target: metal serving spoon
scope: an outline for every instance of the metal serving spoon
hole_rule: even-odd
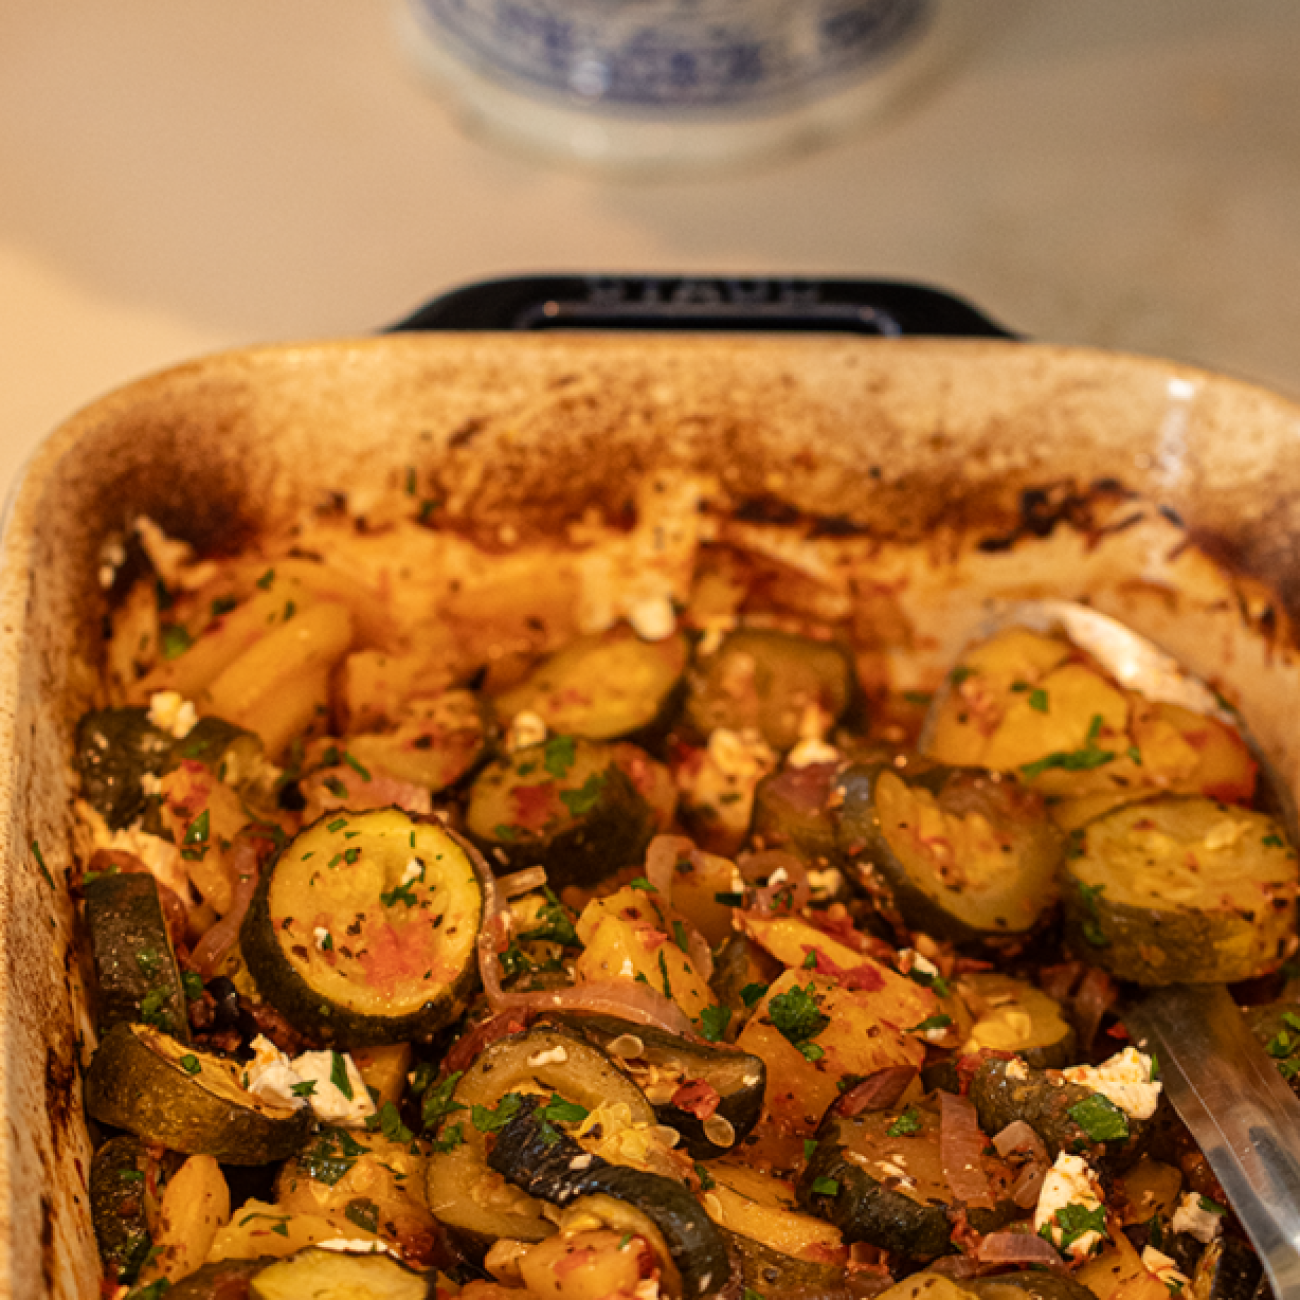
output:
[[[1178,985],[1149,990],[1124,1016],[1127,1027],[1143,1046],[1156,1052],[1171,1102],[1196,1138],[1259,1255],[1278,1300],[1300,1300],[1300,1103],[1253,1035],[1225,987],[1209,985]],[[1285,828],[1292,845],[1300,845],[1294,797],[1240,719],[1207,684],[1187,671],[1175,658],[1123,624],[1084,605],[1063,599],[996,603],[978,630],[978,640],[1010,626],[1061,632],[1103,666],[1122,685],[1154,701],[1176,704],[1227,721],[1240,734],[1258,763],[1263,800]],[[936,696],[920,741],[922,750],[950,685]]]

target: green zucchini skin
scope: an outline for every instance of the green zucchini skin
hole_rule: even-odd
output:
[[[1128,1132],[1127,1137],[1101,1141],[1092,1138],[1069,1113],[1072,1107],[1099,1095],[1080,1083],[1053,1080],[1051,1072],[987,1056],[971,1078],[969,1096],[976,1108],[981,1128],[988,1134],[995,1134],[1014,1120],[1023,1120],[1040,1136],[1053,1159],[1062,1152],[1084,1155],[1094,1166],[1111,1172],[1123,1169],[1136,1160],[1147,1144],[1153,1123],[1124,1116]],[[1008,1073],[1013,1064],[1022,1067]]]
[[[1061,1006],[1036,986],[1025,981],[994,973],[975,973],[961,978],[957,985],[959,994],[970,991],[976,1001],[989,1003],[988,1010],[976,1017],[970,1036],[976,1047],[1012,1051],[1029,1065],[1039,1069],[1062,1069],[1077,1059],[1077,1034]],[[1025,1034],[999,1034],[994,1041],[990,1034],[989,1024],[998,1024],[1002,1012],[1008,1009],[1028,1017],[1029,1026]]]
[[[832,804],[836,788],[836,767],[831,764],[815,764],[800,768],[787,768],[763,777],[755,789],[750,831],[751,839],[767,849],[782,849],[793,853],[809,866],[822,867],[840,863],[841,857],[837,844]]]
[[[939,1117],[931,1110],[911,1108],[915,1129],[905,1135],[890,1136],[889,1131],[901,1114],[897,1108],[847,1117],[830,1110],[817,1131],[817,1144],[795,1187],[800,1206],[837,1226],[848,1242],[865,1242],[913,1259],[928,1260],[953,1251],[951,1208],[933,1193],[940,1189],[921,1186],[912,1194],[891,1186],[864,1167],[863,1157],[882,1159],[901,1154],[906,1168],[913,1171],[918,1167],[917,1155],[927,1147],[934,1147],[934,1164],[938,1164]],[[966,1217],[977,1232],[990,1232],[1006,1224],[1018,1211],[1007,1202],[988,1209],[970,1208]],[[834,1193],[816,1189],[827,1186],[826,1179],[835,1185]]]
[[[788,752],[801,738],[801,730],[808,708],[815,707],[830,726],[842,719],[854,698],[856,677],[847,652],[837,644],[770,629],[743,628],[729,634],[714,653],[698,657],[687,672],[687,694],[683,709],[683,724],[701,738],[720,727],[735,731],[756,730],[775,751]]]
[[[688,643],[680,631],[658,641],[643,640],[629,627],[622,623],[604,632],[578,637],[539,664],[525,680],[496,698],[494,707],[504,727],[516,713],[526,711],[539,715],[551,732],[597,741],[634,737],[647,740],[661,733],[680,701],[682,680],[688,657]]]
[[[1300,1095],[1300,1003],[1287,999],[1243,1008],[1243,1014],[1253,1035],[1274,1061],[1293,1091]]]
[[[1263,1271],[1260,1259],[1247,1243],[1239,1238],[1220,1235],[1205,1247],[1197,1261],[1188,1291],[1197,1300],[1253,1300],[1261,1284]]]
[[[1277,970],[1295,930],[1296,855],[1278,823],[1264,814],[1197,796],[1168,795],[1121,807],[1086,824],[1073,835],[1066,857],[1063,893],[1066,942],[1077,952],[1119,979],[1149,986],[1176,983],[1233,983]]]
[[[164,918],[155,879],[144,871],[103,875],[85,885],[86,919],[96,983],[97,1025],[102,1033],[118,1022],[148,1022],[184,1043],[190,1041],[186,997]]]
[[[636,1082],[636,1069],[628,1061],[670,1070],[684,1080],[701,1080],[713,1087],[720,1098],[715,1114],[728,1121],[735,1131],[734,1141],[724,1146],[708,1138],[703,1120],[673,1103],[653,1104],[658,1122],[677,1131],[687,1152],[696,1160],[713,1159],[730,1153],[750,1134],[761,1116],[766,1084],[766,1065],[759,1057],[733,1049],[691,1042],[658,1029],[603,1015],[550,1016],[570,1032],[580,1034],[603,1051]],[[636,1038],[643,1049],[630,1058],[609,1051],[611,1043]]]
[[[477,960],[472,936],[477,935],[483,912],[483,874],[487,869],[473,849],[444,828],[436,818],[415,818],[395,808],[361,813],[328,813],[299,834],[264,871],[240,931],[240,947],[261,994],[297,1029],[330,1046],[368,1046],[427,1037],[462,1013],[477,984]],[[357,850],[359,866],[409,853],[423,860],[443,891],[464,885],[463,872],[472,873],[474,887],[461,890],[473,903],[465,912],[448,913],[443,935],[461,934],[457,969],[432,981],[426,996],[407,1012],[370,1012],[314,985],[293,960],[310,961],[312,920],[304,910],[295,933],[274,910],[276,883],[310,898],[310,907],[323,913],[338,899],[338,912],[343,914],[346,892],[348,863],[329,865],[336,857]],[[376,887],[368,910],[380,915],[391,909],[403,923],[412,904]],[[330,942],[341,950],[348,944],[342,924]],[[444,869],[435,865],[445,856],[450,862]]]
[[[552,888],[595,885],[621,867],[640,861],[657,828],[656,814],[622,768],[610,746],[581,739],[557,738],[497,759],[479,773],[472,786],[466,816],[466,834],[492,860],[512,871],[536,864],[545,865]]]
[[[87,1112],[98,1121],[128,1131],[144,1141],[188,1154],[208,1154],[223,1162],[239,1165],[260,1165],[284,1159],[296,1153],[310,1138],[313,1122],[310,1108],[287,1110],[264,1106],[238,1086],[239,1063],[181,1043],[147,1026],[118,1023],[103,1037],[84,1079]],[[192,1074],[178,1063],[185,1058],[198,1066]]]
[[[838,808],[834,819],[837,850],[843,865],[874,896],[882,891],[910,928],[962,943],[1027,934],[1038,926],[1056,900],[1056,876],[1062,852],[1062,841],[1051,825],[1041,797],[998,775],[977,769],[919,764],[905,773],[889,762],[854,764],[838,775],[832,801]],[[939,865],[909,841],[914,828],[898,817],[896,793],[900,788],[933,797],[944,813],[964,817],[975,811],[984,816],[1003,846],[996,869],[959,885],[948,883]]]
[[[165,1293],[168,1300],[247,1300],[249,1285],[253,1276],[276,1261],[275,1257],[265,1256],[254,1259],[231,1259],[204,1265],[194,1273],[172,1284]]]
[[[783,1254],[758,1241],[719,1227],[720,1232],[740,1265],[742,1293],[752,1292],[768,1300],[851,1300],[847,1269],[842,1266],[820,1263]]]
[[[612,1165],[597,1156],[584,1152],[577,1142],[559,1133],[544,1130],[536,1113],[540,1098],[526,1097],[514,1117],[502,1128],[488,1157],[489,1166],[530,1195],[563,1207],[583,1197],[602,1195],[627,1204],[650,1220],[657,1228],[682,1279],[684,1300],[701,1300],[730,1293],[734,1266],[725,1239],[688,1188],[672,1179],[633,1168]]]
[[[318,1297],[325,1300],[436,1300],[436,1274],[417,1272],[385,1253],[351,1253],[309,1247],[294,1254],[264,1265],[250,1276],[249,1300],[302,1300],[306,1297]]]
[[[634,1123],[654,1124],[656,1114],[642,1093],[612,1062],[602,1050],[564,1027],[541,1026],[492,1042],[459,1079],[450,1098],[456,1109],[448,1114],[437,1131],[426,1174],[426,1199],[431,1211],[470,1256],[479,1257],[499,1237],[535,1242],[552,1231],[539,1206],[508,1212],[488,1209],[473,1197],[473,1189],[488,1171],[486,1139],[470,1120],[475,1106],[495,1109],[504,1095],[532,1081],[591,1111],[606,1103],[626,1103]]]
[[[964,1283],[982,1300],[1018,1300],[1021,1296],[1031,1300],[1095,1300],[1094,1293],[1067,1273],[1033,1269],[971,1279]]]
[[[142,787],[143,776],[161,776],[168,766],[175,741],[173,737],[150,722],[146,708],[136,706],[95,710],[84,715],[78,723],[76,741],[76,763],[81,779],[82,796],[103,819],[110,830],[124,829],[145,815],[151,800]]]
[[[92,1221],[101,1260],[106,1276],[126,1286],[134,1282],[152,1247],[146,1209],[146,1181],[158,1168],[158,1162],[150,1156],[146,1145],[132,1135],[119,1135],[98,1148],[92,1160],[89,1186]]]

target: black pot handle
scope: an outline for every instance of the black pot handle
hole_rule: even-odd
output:
[[[388,331],[524,331],[548,329],[836,332],[894,337],[912,335],[1016,337],[966,302],[943,291],[913,283],[884,280],[611,275],[518,277],[480,282],[446,292],[390,327]]]

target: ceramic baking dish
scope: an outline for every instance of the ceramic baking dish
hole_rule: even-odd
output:
[[[1293,789],[1300,781],[1300,677],[1291,628],[1300,603],[1300,407],[1246,383],[1157,360],[1014,342],[974,315],[948,323],[984,338],[846,337],[840,334],[422,332],[245,350],[203,359],[131,384],[81,411],[54,433],[27,471],[6,516],[0,602],[5,641],[0,677],[0,1030],[5,1140],[0,1147],[0,1295],[95,1295],[98,1272],[86,1198],[90,1147],[80,1102],[79,1067],[90,1033],[64,875],[72,856],[70,728],[93,698],[105,603],[100,577],[105,543],[139,512],[202,548],[234,549],[302,512],[339,502],[364,513],[405,492],[409,467],[438,492],[440,521],[496,551],[539,544],[572,549],[577,522],[634,530],[637,506],[663,492],[690,503],[683,520],[762,546],[845,606],[871,609],[881,678],[905,687],[952,656],[991,595],[1055,594],[1087,598],[1163,643],[1237,702]],[[793,286],[786,300],[817,325],[899,334],[907,302],[852,311],[830,290]],[[732,325],[719,303],[779,304],[783,290],[692,282],[695,326]],[[635,324],[653,330],[671,293],[637,290]],[[628,292],[590,284],[586,304],[609,312]],[[542,303],[526,309],[543,325],[565,316]],[[435,329],[448,323],[435,309],[413,323]]]

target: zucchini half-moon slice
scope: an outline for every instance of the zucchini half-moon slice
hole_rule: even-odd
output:
[[[665,1265],[666,1290],[686,1300],[703,1300],[728,1293],[732,1279],[732,1260],[724,1237],[695,1196],[681,1183],[663,1175],[608,1163],[543,1121],[538,1112],[542,1097],[523,1097],[517,1113],[503,1126],[487,1159],[490,1167],[532,1196],[565,1208],[580,1200],[613,1226],[636,1231],[655,1246]],[[609,1202],[614,1221],[605,1215],[604,1204]]]
[[[1064,895],[1067,939],[1077,952],[1118,978],[1148,985],[1179,983],[1231,983],[1277,970],[1295,930],[1297,856],[1278,823],[1266,815],[1199,796],[1170,795],[1121,807],[1075,831],[1067,857]]]
[[[443,1112],[446,1117],[435,1136],[427,1170],[427,1202],[431,1211],[471,1253],[479,1253],[500,1237],[534,1242],[549,1234],[554,1226],[542,1215],[540,1205],[501,1185],[487,1165],[487,1134],[474,1120],[496,1110],[506,1093],[541,1087],[590,1111],[604,1106],[626,1105],[633,1124],[655,1125],[655,1112],[639,1089],[613,1065],[603,1051],[571,1032],[557,1028],[536,1028],[499,1040],[487,1047],[458,1081]]]
[[[347,1046],[391,1043],[429,1035],[463,1011],[477,976],[476,943],[484,908],[479,866],[471,854],[437,819],[417,819],[396,808],[360,813],[338,812],[327,814],[294,838],[263,876],[240,932],[241,951],[262,995],[298,1029],[325,1042]]]
[[[233,1165],[262,1165],[294,1155],[308,1141],[313,1125],[312,1110],[282,1107],[260,1099],[243,1087],[243,1069],[239,1061],[186,1045],[150,1026],[120,1022],[100,1042],[85,1078],[86,1106],[93,1119],[130,1132],[145,1141],[188,1154],[206,1154]]]
[[[435,1293],[435,1275],[414,1271],[386,1253],[360,1253],[310,1247],[267,1265],[250,1278],[248,1300],[348,1300],[433,1300]]]
[[[870,876],[869,886],[883,884],[908,926],[956,941],[1027,934],[1053,903],[1062,845],[1040,796],[1006,777],[976,769],[936,767],[905,777],[887,763],[853,765],[837,779],[842,798],[837,825],[837,844],[850,874]]]

